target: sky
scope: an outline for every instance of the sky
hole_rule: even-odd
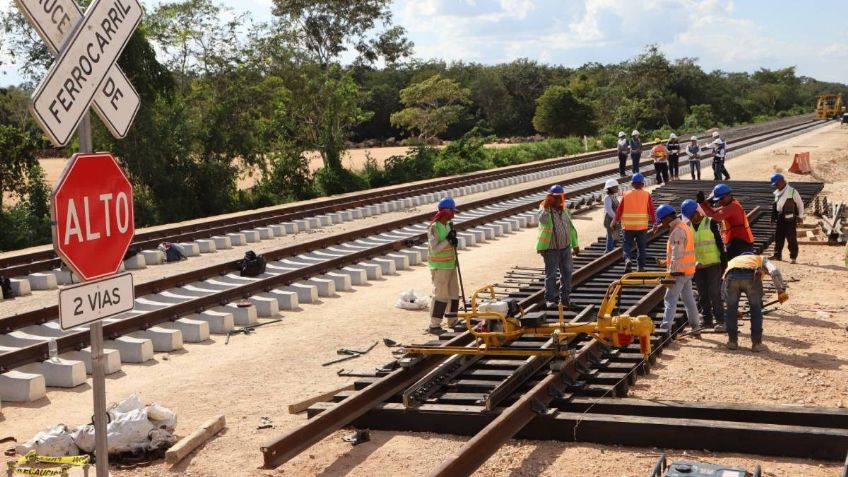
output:
[[[404,27],[415,44],[415,58],[457,60],[490,64],[508,62],[518,58],[529,58],[540,62],[575,67],[590,62],[615,63],[637,56],[648,44],[656,44],[669,58],[694,57],[704,70],[754,71],[762,67],[773,69],[795,65],[798,74],[828,81],[848,82],[848,28],[839,22],[848,18],[848,3],[844,0],[817,0],[806,2],[782,0],[395,0],[391,6],[395,23]],[[247,11],[258,21],[271,21],[271,0],[217,0],[237,12]],[[20,79],[17,68],[3,63],[0,84],[16,84]],[[0,0],[0,10],[13,9],[12,0]],[[149,8],[159,0],[143,0]]]

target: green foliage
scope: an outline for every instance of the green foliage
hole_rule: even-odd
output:
[[[458,140],[452,142],[441,151],[433,166],[433,173],[437,177],[459,174],[495,167],[484,147],[486,142],[484,138],[480,137],[476,130],[473,130]]]
[[[36,161],[26,170],[26,182],[15,196],[16,202],[11,208],[0,208],[0,228],[3,232],[0,236],[0,251],[18,249],[40,244],[49,243],[51,239],[51,233],[49,203],[51,188],[44,180],[44,174],[40,165]]]
[[[447,130],[449,126],[458,121],[463,113],[466,105],[469,101],[469,90],[460,86],[456,81],[436,75],[411,85],[400,91],[400,100],[405,109],[392,114],[390,118],[391,124],[411,132],[418,132],[418,140],[423,141],[431,139]]]
[[[323,195],[331,195],[357,191],[368,188],[368,183],[364,178],[349,170],[344,168],[332,168],[324,167],[315,172],[315,180],[319,193]]]
[[[686,131],[702,131],[713,127],[717,125],[712,112],[712,106],[709,104],[699,104],[690,106],[690,113],[686,116],[683,127]]]
[[[570,135],[576,135],[591,134],[594,130],[594,114],[592,108],[583,102],[576,99],[570,90],[564,86],[554,85],[546,89],[543,95],[536,100],[536,111],[533,120],[534,129],[555,137],[562,137]]]

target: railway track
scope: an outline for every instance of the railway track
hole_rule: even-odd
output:
[[[622,445],[700,449],[709,441],[711,450],[836,460],[843,460],[848,443],[848,411],[837,409],[644,401],[626,398],[627,390],[641,375],[648,373],[665,346],[677,336],[685,322],[681,305],[673,328],[656,330],[652,342],[655,352],[646,360],[640,353],[638,343],[621,349],[606,349],[587,337],[570,340],[575,359],[569,368],[556,373],[534,358],[448,357],[430,356],[416,366],[357,380],[354,391],[339,393],[333,403],[314,404],[309,410],[310,421],[261,447],[266,468],[277,467],[341,427],[351,425],[362,428],[404,431],[436,432],[473,436],[430,475],[470,475],[509,438],[580,441]],[[601,239],[575,258],[573,305],[566,315],[569,320],[590,321],[609,283],[624,272],[619,248],[605,255]],[[734,194],[747,207],[758,249],[767,250],[773,238],[769,221],[772,198],[770,187],[764,182],[734,182]],[[496,286],[501,296],[518,298],[527,312],[544,314],[549,322],[556,319],[555,313],[539,310],[543,300],[543,278],[539,269],[515,268]],[[661,319],[662,286],[625,289],[619,306],[628,315],[649,314],[657,324]],[[654,202],[678,204],[699,189],[711,188],[712,182],[678,182],[654,191]],[[441,344],[461,347],[472,341],[469,333],[442,335]],[[665,256],[663,233],[650,237],[648,256]],[[513,346],[535,348],[545,346],[546,336],[519,339]],[[803,183],[800,193],[808,200],[820,191],[823,184]]]
[[[219,249],[306,230],[367,216],[435,202],[444,191],[451,190],[454,196],[459,196],[541,178],[543,174],[548,176],[616,162],[613,151],[606,150],[565,158],[558,158],[446,178],[425,181],[343,195],[306,203],[287,205],[240,215],[234,217],[214,218],[197,223],[175,226],[137,233],[132,246],[139,250],[155,250],[158,244],[163,242],[184,243],[196,242],[196,246],[189,246],[190,254],[214,252]],[[35,252],[0,257],[0,275],[8,277],[20,277],[35,274],[54,274],[58,285],[71,283],[74,277],[60,269],[61,261],[52,250],[46,248]],[[730,129],[725,133],[733,148],[739,150],[738,143],[760,138],[766,133],[784,136],[798,130],[803,130],[825,123],[810,119],[811,115]],[[53,288],[53,281],[38,275],[32,281],[32,289]],[[143,264],[135,261],[127,264],[127,268],[160,263],[155,253],[149,253]]]
[[[182,348],[184,341],[204,341],[213,333],[227,333],[236,325],[255,325],[259,317],[272,318],[281,310],[296,310],[299,303],[314,302],[363,282],[425,260],[427,248],[416,244],[424,240],[429,217],[427,213],[266,252],[269,263],[268,273],[256,278],[238,277],[236,261],[205,267],[136,286],[136,310],[111,318],[105,322],[104,333],[109,340],[111,371],[118,371],[122,362],[137,363],[152,359],[154,352],[167,352]],[[91,370],[87,351],[89,334],[85,327],[63,332],[56,321],[59,312],[55,305],[0,318],[0,372],[7,372],[0,379],[23,381],[30,388],[11,397],[6,392],[1,398],[7,400],[29,400],[44,395],[48,386],[73,387],[85,381],[85,372]],[[616,166],[569,180],[552,182],[531,189],[461,204],[464,210],[456,219],[463,243],[473,244],[527,226],[535,225],[532,212],[545,190],[555,182],[565,185],[570,198],[568,206],[578,208],[601,200],[600,186],[607,177],[618,177]],[[782,127],[780,132],[771,131],[738,142],[731,152],[749,148],[781,137],[787,130]],[[48,360],[52,341],[63,356],[66,360]],[[806,123],[788,129],[793,134],[819,123]],[[236,306],[237,301],[247,299],[251,307]],[[33,374],[48,378],[39,385]]]

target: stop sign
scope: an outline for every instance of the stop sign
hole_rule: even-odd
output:
[[[52,194],[51,210],[53,217],[53,241],[56,252],[75,273],[85,280],[89,280],[116,273],[119,269],[126,251],[134,236],[134,218],[132,194],[132,185],[112,155],[108,153],[76,154],[70,160]]]

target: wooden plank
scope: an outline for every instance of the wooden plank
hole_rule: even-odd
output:
[[[317,402],[325,402],[329,401],[337,394],[346,391],[354,390],[354,384],[349,384],[335,390],[327,392],[321,394],[297,403],[291,404],[288,407],[289,414],[296,414],[304,411]]]
[[[226,427],[225,415],[219,415],[205,423],[191,434],[178,442],[172,447],[166,451],[165,459],[168,464],[175,464],[181,460]]]

